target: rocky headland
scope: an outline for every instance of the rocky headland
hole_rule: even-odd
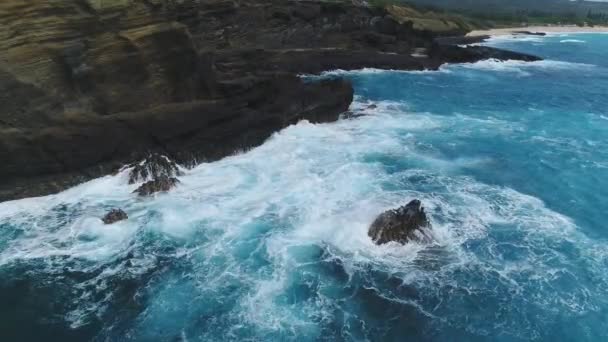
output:
[[[412,19],[412,11],[396,6],[372,7],[361,1],[211,0],[4,0],[0,2],[0,129],[0,201],[52,193],[110,172],[152,153],[160,153],[183,165],[217,159],[260,144],[274,132],[299,121],[324,122],[337,120],[353,100],[353,88],[347,79],[335,78],[312,82],[302,80],[298,75],[319,73],[325,70],[371,68],[413,70],[436,69],[444,63],[471,62],[489,58],[533,60],[537,57],[485,47],[463,47],[436,41],[438,37],[463,36],[470,30],[460,23],[441,19],[442,29],[436,31]],[[140,167],[137,179],[143,181],[151,174],[156,178],[169,179],[160,188],[169,188],[177,183],[172,172],[180,171],[168,160],[163,171]]]

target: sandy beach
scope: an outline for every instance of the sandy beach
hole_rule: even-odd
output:
[[[478,30],[472,31],[466,35],[469,36],[479,36],[488,35],[492,36],[511,35],[517,33],[517,31],[542,32],[547,33],[601,33],[605,32],[608,33],[608,26],[582,27],[576,26],[572,26],[530,26],[524,27],[504,28],[500,28],[485,30]]]

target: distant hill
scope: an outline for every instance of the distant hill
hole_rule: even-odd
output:
[[[464,0],[409,0],[409,2],[421,5],[431,5],[441,7],[447,9],[470,10],[477,11],[509,11],[528,10],[552,12],[579,11],[584,12],[590,9],[594,9],[608,11],[608,3],[595,1],[581,1],[559,0]]]
[[[441,10],[454,11],[483,20],[493,21],[497,24],[518,22],[519,23],[568,23],[596,25],[608,25],[608,2],[586,1],[554,0],[439,0],[412,0],[402,1],[396,0],[396,2],[409,3],[424,8],[431,8],[435,11]]]
[[[463,34],[467,32],[480,27],[469,19],[460,15],[438,11],[426,10],[420,9],[420,10],[404,5],[386,5],[385,7],[387,12],[400,23],[411,22],[414,29],[421,31],[428,31],[440,35],[454,35]]]

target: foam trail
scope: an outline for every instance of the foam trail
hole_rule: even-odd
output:
[[[574,43],[583,44],[587,42],[583,40],[573,39],[564,39],[566,40],[561,40],[560,43]]]
[[[546,60],[530,62],[512,60],[504,61],[490,59],[473,63],[468,63],[446,66],[449,69],[463,68],[488,71],[509,72],[522,73],[528,76],[531,75],[530,70],[542,70],[555,71],[579,69],[580,70],[588,70],[596,68],[596,66],[591,64],[559,61],[551,60]]]

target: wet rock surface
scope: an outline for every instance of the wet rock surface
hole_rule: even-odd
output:
[[[381,245],[390,242],[396,242],[405,244],[411,241],[428,242],[432,239],[425,230],[431,227],[430,223],[420,201],[418,200],[413,200],[406,205],[396,209],[389,210],[379,215],[369,228],[368,235],[376,244]]]
[[[116,222],[128,219],[128,216],[126,212],[125,212],[121,209],[111,209],[102,219],[103,223],[107,225],[112,224]]]
[[[164,176],[160,176],[143,184],[134,191],[138,196],[148,196],[160,192],[166,192],[170,190],[179,184],[179,180],[176,178]]]
[[[132,169],[129,173],[129,184],[133,184],[141,181],[145,181],[158,178],[163,176],[168,177],[176,177],[182,175],[182,174],[177,163],[165,156],[157,153],[152,153],[147,158],[140,162],[131,165]]]

